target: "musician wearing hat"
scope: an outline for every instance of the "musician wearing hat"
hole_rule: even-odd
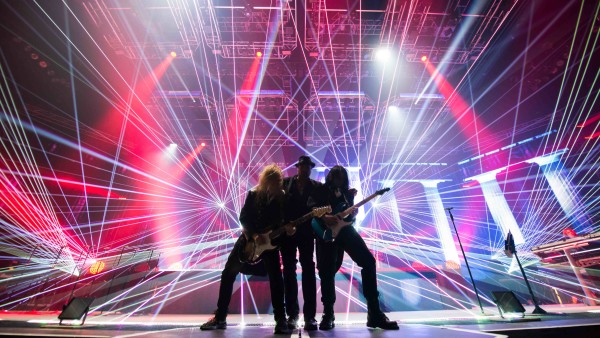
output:
[[[316,284],[315,263],[313,259],[315,244],[315,238],[309,220],[307,223],[298,225],[296,233],[292,236],[285,236],[282,242],[281,251],[284,278],[286,311],[289,316],[288,324],[291,329],[297,328],[299,319],[298,286],[296,270],[297,262],[297,253],[299,253],[299,259],[302,271],[302,287],[304,302],[303,310],[305,325],[305,330],[317,330],[316,313]],[[284,179],[283,186],[287,197],[285,215],[286,221],[294,220],[311,211],[307,204],[308,198],[321,183],[310,179],[311,171],[315,165],[309,156],[300,156],[296,164],[297,174]]]

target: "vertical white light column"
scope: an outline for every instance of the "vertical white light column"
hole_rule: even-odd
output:
[[[397,203],[396,197],[393,188],[382,196],[374,201],[377,205],[378,213],[385,212],[389,218],[393,221],[393,225],[397,230],[397,232],[402,233],[402,226]],[[392,188],[396,181],[394,180],[380,180],[381,185],[380,189],[385,188]]]
[[[541,168],[542,172],[568,219],[572,222],[575,229],[581,231],[587,231],[587,219],[581,213],[580,207],[576,192],[573,188],[560,157],[564,153],[569,149],[563,149],[553,153],[537,157],[526,161],[528,163],[535,163]]]
[[[435,224],[447,267],[452,268],[456,268],[460,267],[460,262],[448,220],[437,186],[441,182],[443,182],[447,180],[417,180],[424,186],[427,201],[434,219]]]
[[[524,237],[510,208],[496,179],[496,175],[504,170],[506,168],[502,168],[489,172],[485,173],[466,179],[466,181],[475,180],[480,183],[484,197],[489,210],[495,222],[501,229],[504,235],[505,237],[510,230],[516,244],[521,244],[525,242]]]

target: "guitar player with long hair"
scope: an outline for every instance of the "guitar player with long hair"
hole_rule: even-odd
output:
[[[363,293],[367,301],[368,311],[367,327],[391,330],[399,329],[398,324],[394,321],[390,321],[380,308],[376,276],[376,262],[374,257],[359,234],[353,226],[344,226],[333,241],[326,241],[321,238],[317,238],[316,243],[317,267],[321,282],[321,291],[324,308],[323,316],[319,326],[320,330],[329,330],[335,327],[334,305],[336,300],[335,291],[335,275],[341,266],[345,251],[361,269]],[[309,199],[308,206],[315,207],[330,205],[335,210],[340,206],[353,206],[356,190],[350,189],[347,170],[340,165],[332,167],[326,177],[325,184],[317,189]],[[342,221],[333,215],[326,215],[321,218],[324,227],[331,227]],[[348,217],[353,218],[355,213]]]
[[[239,258],[238,252],[253,235],[264,231],[277,229],[283,225],[284,215],[284,204],[283,175],[281,169],[276,165],[268,165],[260,174],[258,186],[249,192],[239,217],[244,233],[238,240],[228,258],[222,273],[217,308],[213,317],[201,326],[202,330],[226,329],[226,318],[235,280],[242,269],[243,265]],[[269,277],[272,305],[276,323],[274,331],[275,334],[287,334],[293,332],[288,327],[286,319],[284,304],[284,288],[279,250],[270,250],[261,256]]]

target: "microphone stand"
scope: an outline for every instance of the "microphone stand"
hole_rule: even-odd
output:
[[[452,207],[448,207],[450,208],[445,208],[448,212],[450,216],[456,235],[459,243],[460,248],[464,258],[465,262],[473,287],[474,291],[476,295],[477,299],[482,315],[485,315],[481,301],[470,267],[468,263],[467,257],[464,251],[455,223],[454,218],[450,210],[454,208]]]
[[[505,252],[510,259],[513,253],[518,264],[531,297],[535,307],[532,314],[541,315],[548,314],[545,310],[540,307],[535,296],[532,288],[529,282],[524,269],[518,257],[516,247],[513,237],[509,230],[505,244]]]

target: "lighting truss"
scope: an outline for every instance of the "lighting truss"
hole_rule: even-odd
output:
[[[361,92],[344,92],[322,91],[309,98],[303,109],[304,116],[307,124],[304,129],[304,141],[310,146],[316,147],[327,146],[342,146],[349,147],[356,146],[366,141],[366,131],[362,120],[370,116],[374,109],[375,105],[371,99]]]
[[[116,55],[122,55],[134,59],[162,59],[168,54],[174,51],[179,58],[192,58],[194,52],[202,42],[200,26],[195,15],[197,11],[195,2],[159,0],[143,1],[128,1],[124,2],[115,0],[90,1],[85,0],[83,4],[97,29],[102,31],[105,39],[113,49]],[[153,33],[148,35],[147,31]]]
[[[257,52],[263,53],[267,50],[271,50],[270,57],[281,59],[288,57],[297,46],[297,34],[295,26],[296,14],[296,1],[278,0],[274,2],[265,0],[248,2],[244,1],[215,1],[203,0],[198,2],[197,18],[199,21],[205,42],[213,54],[219,55],[225,58],[254,58]],[[271,26],[275,27],[272,34],[268,34]]]
[[[382,26],[385,10],[383,9],[361,12],[359,8],[351,9],[341,7],[338,3],[336,7],[330,7],[326,0],[318,0],[305,3],[307,26],[314,29],[304,31],[304,46],[309,53],[323,60],[353,60],[370,58],[373,51],[377,46],[383,31]],[[362,39],[362,45],[357,40],[359,35]]]
[[[375,58],[374,51],[382,45],[389,46],[398,46],[408,62],[421,62],[421,58],[424,54],[436,62],[441,61],[444,56],[444,63],[464,64],[477,59],[486,46],[489,38],[502,24],[508,13],[507,9],[511,4],[505,1],[498,0],[488,3],[477,13],[469,13],[466,6],[459,1],[451,2],[449,6],[445,3],[421,0],[408,2],[388,1],[386,8],[368,9],[357,6],[351,8],[338,4],[331,4],[325,0],[307,1],[306,10],[307,26],[315,28],[304,33],[304,46],[311,55],[323,60],[371,60]],[[452,39],[458,34],[462,21],[471,16],[475,22],[465,37],[467,42],[456,48],[451,47]]]

